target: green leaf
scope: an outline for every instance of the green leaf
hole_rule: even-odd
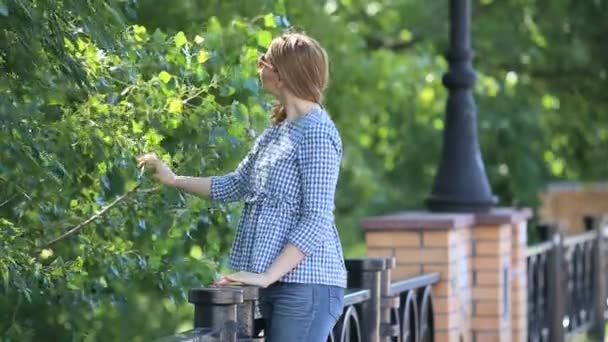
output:
[[[182,112],[183,107],[183,103],[182,102],[180,99],[173,99],[169,101],[168,110],[169,113],[177,114]]]
[[[197,59],[198,63],[204,63],[209,59],[209,55],[208,51],[204,50],[201,50],[197,55]]]
[[[179,31],[175,36],[175,45],[177,48],[181,48],[183,46],[188,43],[188,41],[184,33],[185,32]]]
[[[182,232],[178,229],[170,229],[168,233],[168,236],[171,238],[178,238],[182,236]]]
[[[50,257],[54,255],[53,250],[49,249],[43,249],[40,253],[41,260],[42,259],[48,259]]]
[[[220,90],[220,95],[225,97],[230,96],[236,93],[236,89],[234,87],[230,86],[222,86]]]
[[[191,257],[197,260],[201,260],[203,256],[202,250],[200,246],[196,245],[193,245],[191,248],[189,253],[190,257]]]
[[[399,35],[400,39],[401,39],[406,42],[410,42],[412,40],[413,36],[413,35],[410,30],[404,29],[400,31]]]
[[[243,136],[244,134],[244,127],[242,123],[237,123],[233,124],[229,127],[228,132],[232,137],[236,137]]]
[[[143,123],[133,120],[132,122],[131,120],[132,128],[132,132],[136,134],[142,133],[143,131]]]
[[[264,26],[268,28],[273,28],[277,27],[277,25],[273,14],[271,13],[270,13],[264,16]]]
[[[159,134],[156,130],[151,129],[144,135],[144,139],[146,146],[144,147],[149,148],[155,146],[156,146],[163,140],[163,136]]]
[[[222,26],[220,22],[217,17],[211,17],[207,25],[208,32],[211,33],[218,34],[222,32]]]
[[[68,289],[73,290],[79,290],[81,287],[82,281],[82,277],[79,275],[73,274],[69,279],[67,283],[67,285]]]
[[[158,75],[159,79],[164,83],[166,84],[167,83],[171,80],[172,76],[172,75],[165,71],[161,71]]]
[[[143,41],[147,39],[147,32],[145,27],[144,26],[134,25],[133,28],[133,33],[134,31],[136,41]]]
[[[263,46],[261,47],[267,48],[270,44],[272,40],[272,35],[269,31],[263,30],[262,30],[258,32],[256,36],[258,45]]]

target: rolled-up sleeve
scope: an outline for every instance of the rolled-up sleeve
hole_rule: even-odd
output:
[[[307,130],[299,147],[298,160],[300,170],[303,201],[302,215],[299,221],[288,235],[287,240],[307,256],[313,254],[325,235],[323,230],[330,229],[334,223],[333,212],[334,208],[335,192],[339,171],[341,156],[341,143],[338,135],[324,125],[317,125]]]
[[[210,199],[215,201],[226,202],[230,202],[239,200],[245,195],[246,191],[245,177],[237,171],[235,171],[228,174],[220,176],[214,176],[211,178]]]
[[[214,176],[211,178],[210,193],[210,199],[215,201],[226,202],[231,202],[240,200],[248,193],[250,175],[260,143],[264,134],[263,132],[256,140],[251,150],[239,164],[235,171],[221,176]]]

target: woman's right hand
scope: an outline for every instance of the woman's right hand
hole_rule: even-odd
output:
[[[176,181],[177,177],[173,171],[161,160],[158,157],[155,153],[147,153],[137,158],[138,168],[147,166],[152,168],[154,171],[154,177],[162,183],[166,185],[174,186]]]

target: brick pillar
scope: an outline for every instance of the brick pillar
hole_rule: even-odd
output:
[[[476,226],[473,230],[473,263],[472,267],[473,279],[472,298],[473,302],[472,331],[476,341],[491,341],[510,342],[510,308],[511,236],[510,225],[504,224],[496,226]]]
[[[508,341],[523,342],[527,340],[527,284],[526,263],[527,221],[531,215],[530,211],[526,209],[520,210],[504,208],[492,210],[488,213],[477,215],[476,220],[476,225],[472,232],[473,252],[473,307],[472,328],[475,341]]]
[[[393,272],[393,280],[399,280],[425,273],[440,272],[440,282],[433,287],[433,299],[435,334],[435,341],[449,342],[472,341],[470,332],[471,298],[471,241],[471,228],[475,220],[474,214],[444,214],[421,212],[406,212],[390,215],[368,218],[362,221],[362,226],[366,230],[367,252],[369,256],[395,256],[397,264]]]
[[[511,300],[512,306],[512,340],[515,342],[527,342],[527,270],[526,259],[527,237],[527,220],[513,224],[512,243],[512,279],[511,286],[512,296]]]

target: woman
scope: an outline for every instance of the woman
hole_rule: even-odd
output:
[[[258,70],[263,87],[279,101],[272,111],[272,123],[258,138],[250,152],[233,173],[217,177],[191,177],[177,176],[153,154],[147,154],[138,158],[139,164],[155,168],[155,177],[165,184],[218,201],[244,200],[245,204],[231,253],[230,266],[238,272],[221,277],[213,284],[224,285],[239,282],[260,287],[260,310],[265,320],[267,341],[276,342],[303,341],[310,342],[325,341],[343,309],[343,290],[346,285],[346,274],[340,241],[334,222],[334,197],[342,151],[339,133],[320,102],[328,81],[328,59],[326,53],[316,40],[301,33],[287,33],[273,40],[267,51],[258,61]]]

